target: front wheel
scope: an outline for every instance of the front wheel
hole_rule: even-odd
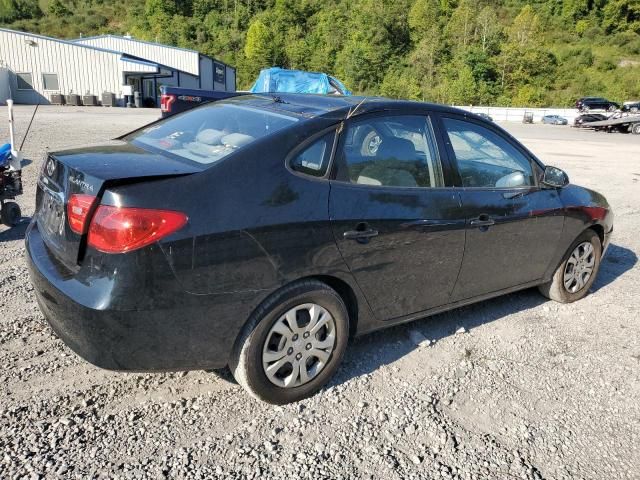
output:
[[[633,134],[640,135],[640,123],[636,123],[632,125],[631,130],[631,131]]]
[[[571,303],[584,297],[595,280],[600,266],[602,247],[599,236],[592,230],[588,229],[577,238],[567,252],[562,262],[555,272],[550,282],[539,286],[540,292],[546,297],[561,303]]]
[[[345,351],[348,339],[349,321],[347,310],[342,298],[332,289],[322,282],[310,280],[293,283],[278,292],[253,314],[237,343],[229,366],[236,380],[254,397],[272,404],[284,404],[300,400],[312,395],[328,382],[339,366]]]

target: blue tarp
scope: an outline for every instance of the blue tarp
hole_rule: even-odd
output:
[[[2,168],[8,166],[11,159],[11,145],[12,144],[9,143],[2,145],[0,147],[0,168]]]
[[[253,86],[251,87],[250,92],[255,93],[274,93],[272,92],[293,93],[334,94],[338,89],[340,94],[347,95],[352,94],[340,81],[324,73],[310,72],[294,70],[289,70],[276,67],[262,70]]]

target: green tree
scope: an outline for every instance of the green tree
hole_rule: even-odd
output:
[[[640,1],[636,0],[610,0],[603,9],[603,26],[608,32],[623,31],[628,29],[640,34]]]
[[[416,0],[413,4],[409,12],[408,21],[412,41],[417,43],[436,28],[438,28],[439,20],[440,8],[438,0]]]
[[[519,48],[527,47],[539,40],[540,23],[538,15],[534,11],[531,6],[528,4],[524,6],[507,31],[509,42],[513,45]]]
[[[65,17],[71,15],[71,10],[67,6],[67,5],[60,0],[54,0],[48,5],[48,10],[53,16],[58,17]]]
[[[476,22],[480,44],[483,52],[486,52],[496,40],[500,30],[499,24],[496,21],[497,13],[492,6],[485,6],[478,14]]]
[[[454,49],[464,49],[472,42],[476,26],[476,3],[471,0],[461,0],[457,7],[453,12],[445,30],[454,45]]]
[[[263,68],[272,66],[273,59],[272,34],[268,27],[259,18],[251,23],[247,32],[244,50],[246,60],[245,67],[254,77]]]
[[[467,65],[465,65],[458,70],[457,76],[450,85],[449,102],[458,105],[473,104],[476,99],[476,90],[477,86],[471,68]]]

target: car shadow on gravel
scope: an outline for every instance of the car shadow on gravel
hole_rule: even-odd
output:
[[[419,347],[409,337],[409,331],[416,330],[426,338],[437,345],[440,340],[455,334],[462,327],[467,331],[500,319],[513,313],[528,310],[539,306],[549,301],[534,288],[506,295],[417,320],[365,335],[354,340],[347,350],[343,364],[333,381],[328,386],[338,385],[353,378],[371,373],[384,365],[393,363]]]
[[[629,249],[615,244],[611,244],[608,249],[604,257],[597,277],[591,289],[592,292],[595,292],[615,281],[626,272],[634,267],[638,260],[636,253]]]
[[[13,227],[8,227],[0,226],[0,243],[7,242],[15,241],[19,240],[24,239],[26,230],[30,222],[31,217],[24,217],[24,215],[21,219],[19,224]]]
[[[417,330],[428,340],[437,342],[453,334],[462,326],[467,331],[500,319],[511,314],[536,308],[549,301],[539,293],[536,287],[481,302],[378,331],[354,339],[348,347],[342,364],[335,376],[322,390],[347,382],[353,378],[371,373],[383,366],[395,362],[419,347],[408,337],[411,330]],[[592,288],[594,292],[612,283],[637,263],[637,255],[627,248],[611,244],[604,259],[597,279]],[[207,371],[225,382],[236,383],[229,369]]]
[[[417,330],[427,339],[436,342],[455,333],[461,326],[468,331],[477,327],[500,319],[511,314],[535,308],[549,301],[539,293],[536,287],[481,302],[369,334],[354,340],[347,350],[343,364],[335,377],[326,388],[344,383],[352,378],[368,374],[387,364],[393,363],[419,347],[409,337],[409,330]],[[614,282],[637,263],[638,257],[632,250],[612,244],[603,260],[598,276],[591,291],[592,293]]]

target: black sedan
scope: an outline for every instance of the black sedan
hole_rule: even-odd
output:
[[[544,164],[499,126],[463,111],[438,105],[389,100],[280,94],[276,97],[247,95],[206,105],[149,125],[124,137],[116,145],[55,152],[47,156],[37,185],[37,210],[25,236],[29,269],[38,303],[53,329],[76,353],[102,368],[140,371],[230,368],[239,383],[257,398],[277,404],[300,400],[321,388],[336,371],[351,337],[536,285],[546,297],[568,303],[584,297],[593,283],[612,231],[613,214],[606,200],[596,192],[569,183],[563,171]]]
[[[605,120],[608,118],[605,114],[590,113],[587,114],[582,114],[577,116],[574,120],[574,126],[580,127],[590,122],[595,122]]]

